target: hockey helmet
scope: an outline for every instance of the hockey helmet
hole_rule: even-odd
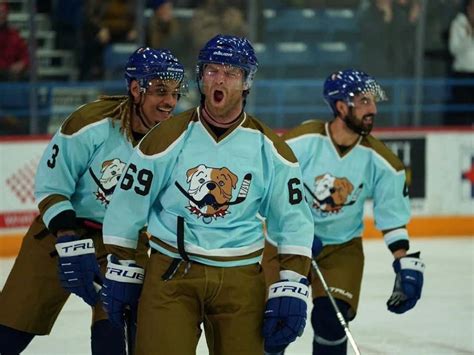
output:
[[[146,47],[140,47],[130,56],[125,67],[125,75],[124,73],[128,88],[133,80],[137,80],[141,88],[146,90],[151,80],[156,79],[177,81],[183,84],[184,74],[184,67],[175,56],[173,56],[169,50],[159,50]]]
[[[235,36],[218,34],[207,42],[199,52],[197,68],[196,68],[198,79],[199,81],[202,77],[203,69],[204,64],[213,63],[233,66],[243,69],[245,73],[245,87],[248,91],[252,85],[253,80],[258,67],[258,61],[253,46],[247,38]]]
[[[340,100],[345,102],[352,107],[354,98],[357,94],[364,93],[372,93],[376,101],[384,101],[388,99],[384,91],[374,78],[362,71],[353,69],[347,69],[345,70],[332,73],[326,80],[324,84],[323,96],[325,100],[331,108],[334,114],[337,115],[336,102]]]

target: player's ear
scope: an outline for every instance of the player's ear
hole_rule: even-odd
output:
[[[135,80],[133,80],[130,84],[130,92],[133,98],[133,102],[135,103],[139,103],[140,99],[140,87],[139,83]]]
[[[344,101],[340,100],[336,102],[335,106],[337,111],[339,115],[343,117],[347,115],[348,111],[348,105]]]

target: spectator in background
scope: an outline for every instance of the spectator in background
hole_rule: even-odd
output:
[[[152,15],[147,25],[147,45],[153,48],[170,48],[177,57],[182,59],[181,61],[189,72],[194,72],[194,68],[195,64],[194,57],[189,56],[190,37],[188,29],[189,18],[184,19],[176,18],[174,14],[174,9],[177,1],[165,0],[149,0],[147,3],[148,7],[152,9]],[[198,99],[195,92],[191,92],[180,100],[178,110],[183,111],[196,105]]]
[[[447,76],[450,70],[451,55],[448,48],[448,42],[450,22],[456,14],[460,0],[431,0],[426,3],[426,23],[424,41],[424,76],[429,78],[434,77],[439,77],[443,78]]]
[[[152,0],[150,3],[153,13],[148,25],[148,44],[153,48],[171,47],[166,43],[170,42],[169,40],[177,30],[177,24],[173,16],[173,3],[169,0]]]
[[[100,20],[101,12],[100,4],[93,0],[87,0],[83,12],[84,10],[83,24],[81,36],[81,41],[83,50],[79,59],[79,73],[80,80],[99,80],[103,78],[103,54],[105,47],[110,42],[110,34],[101,28]]]
[[[412,76],[414,72],[415,34],[416,27],[419,17],[421,8],[418,0],[370,0],[369,3],[362,6],[360,19],[360,26],[362,37],[361,69],[368,70],[376,77],[408,77]]]
[[[391,40],[395,46],[392,59],[395,59],[394,74],[400,77],[410,77],[414,75],[415,44],[416,38],[416,27],[417,27],[421,12],[421,5],[419,0],[394,0],[393,9],[393,31]]]
[[[453,56],[452,73],[452,77],[456,79],[469,79],[474,80],[474,0],[463,0],[462,9],[451,22],[449,36],[449,50]],[[461,83],[458,85],[454,85],[452,91],[451,99],[453,104],[470,105],[474,104],[474,83],[466,84]],[[446,124],[451,125],[472,125],[474,120],[474,111],[469,112],[455,112],[446,120]]]
[[[206,43],[208,39],[220,33],[224,33],[241,37],[246,37],[248,24],[240,7],[236,7],[229,3],[223,0],[205,0],[202,4],[195,9],[190,25],[191,37],[193,46],[193,50],[196,54],[202,46]]]
[[[110,39],[110,42],[132,42],[137,40],[138,34],[135,21],[136,19],[136,10],[137,4],[136,0],[104,0],[96,2],[99,4],[101,31],[105,32]]]
[[[245,19],[244,13],[241,9],[234,7],[230,7],[226,9],[222,15],[222,19],[223,31],[227,33],[236,33],[240,36],[244,36],[248,32],[247,29],[248,25]]]
[[[83,53],[80,62],[80,80],[101,80],[104,74],[103,59],[104,50],[108,45],[119,42],[133,42],[137,40],[138,34],[135,21],[136,16],[136,0],[86,0],[86,4],[84,10],[85,15],[83,19],[84,23],[82,30]]]
[[[53,27],[56,33],[56,44],[57,48],[62,49],[75,50],[80,51],[78,44],[80,40],[80,32],[83,22],[83,9],[85,1],[83,0],[69,0],[67,1],[55,1],[54,5],[52,18],[53,22]]]
[[[372,72],[375,78],[412,78],[415,72],[415,55],[416,27],[419,20],[421,9],[419,0],[370,0],[369,6],[361,11],[360,24],[362,42],[361,61],[360,66],[362,70]],[[411,124],[412,115],[410,111],[414,94],[411,86],[404,86],[404,90],[400,90],[397,101],[400,105],[400,110],[395,123],[399,125],[407,126]]]
[[[0,80],[7,81],[26,80],[29,66],[29,56],[27,44],[20,36],[19,31],[9,26],[7,21],[8,15],[8,4],[3,2],[0,5]]]
[[[390,59],[393,43],[389,40],[392,36],[392,25],[393,17],[392,0],[371,0],[363,6],[360,12],[360,26],[362,42],[361,57],[360,56],[361,67],[364,71],[370,69],[371,73],[376,77],[389,77],[393,74],[389,67],[390,63]],[[381,37],[385,40],[380,41]]]

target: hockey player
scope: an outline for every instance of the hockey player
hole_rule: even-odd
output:
[[[138,309],[136,354],[178,355],[195,353],[203,323],[210,354],[232,354],[261,355],[264,349],[270,353],[280,351],[302,333],[306,319],[307,281],[304,276],[309,272],[313,227],[309,206],[304,203],[299,165],[289,147],[274,132],[244,110],[246,98],[251,88],[258,64],[252,45],[246,38],[218,34],[205,44],[198,55],[197,80],[201,95],[201,105],[153,128],[140,143],[129,161],[104,220],[104,241],[110,253],[108,267],[101,295],[110,318],[121,326],[125,304],[136,304],[144,278]],[[268,301],[265,306],[266,289],[260,263],[264,242],[261,217],[266,217],[268,231],[279,248],[281,267],[280,280],[270,287]],[[143,224],[148,224],[152,251],[145,275],[132,261],[137,243],[137,232]]]
[[[183,89],[184,68],[169,51],[141,47],[130,56],[125,68],[125,76],[128,92],[127,96],[107,96],[82,106],[70,115],[50,142],[39,163],[36,176],[35,193],[40,212],[25,236],[18,256],[0,296],[0,354],[19,354],[28,345],[35,335],[48,335],[70,293],[76,294],[93,308],[91,335],[92,354],[125,354],[124,330],[115,327],[110,323],[99,299],[97,289],[101,283],[106,264],[106,254],[102,238],[102,221],[118,180],[135,145],[153,126],[170,118]],[[143,267],[147,259],[147,239],[144,233],[140,237],[136,260]]]
[[[393,292],[387,303],[388,310],[397,313],[403,313],[414,307],[422,292],[424,264],[419,257],[419,253],[407,254],[409,240],[406,226],[410,217],[409,200],[403,164],[386,146],[370,134],[377,111],[376,102],[386,98],[383,90],[373,78],[360,71],[349,69],[331,74],[324,83],[324,98],[334,114],[334,119],[327,123],[319,121],[307,121],[284,136],[300,162],[307,201],[311,208],[316,232],[313,244],[313,254],[337,304],[346,321],[353,320],[356,315],[359,299],[364,260],[361,236],[363,228],[363,211],[365,200],[373,198],[376,227],[383,231],[385,243],[395,258],[393,265],[396,277]],[[313,302],[311,321],[314,329],[313,354],[346,354],[347,348],[346,334],[316,273],[311,279]],[[275,250],[267,246],[264,267],[271,270],[274,263]],[[267,276],[271,281],[273,275]]]

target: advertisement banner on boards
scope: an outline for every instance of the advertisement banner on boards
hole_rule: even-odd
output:
[[[403,163],[405,165],[410,198],[426,198],[426,187],[425,183],[426,179],[426,141],[425,137],[414,138],[408,137],[403,137],[391,138],[385,137],[381,139],[399,158]]]
[[[2,158],[0,161],[0,179],[2,187],[0,194],[0,231],[18,228],[28,227],[34,218],[38,213],[34,197],[34,182],[37,166],[44,150],[47,144],[47,140],[17,140],[13,141],[5,142],[0,143],[0,155]]]

